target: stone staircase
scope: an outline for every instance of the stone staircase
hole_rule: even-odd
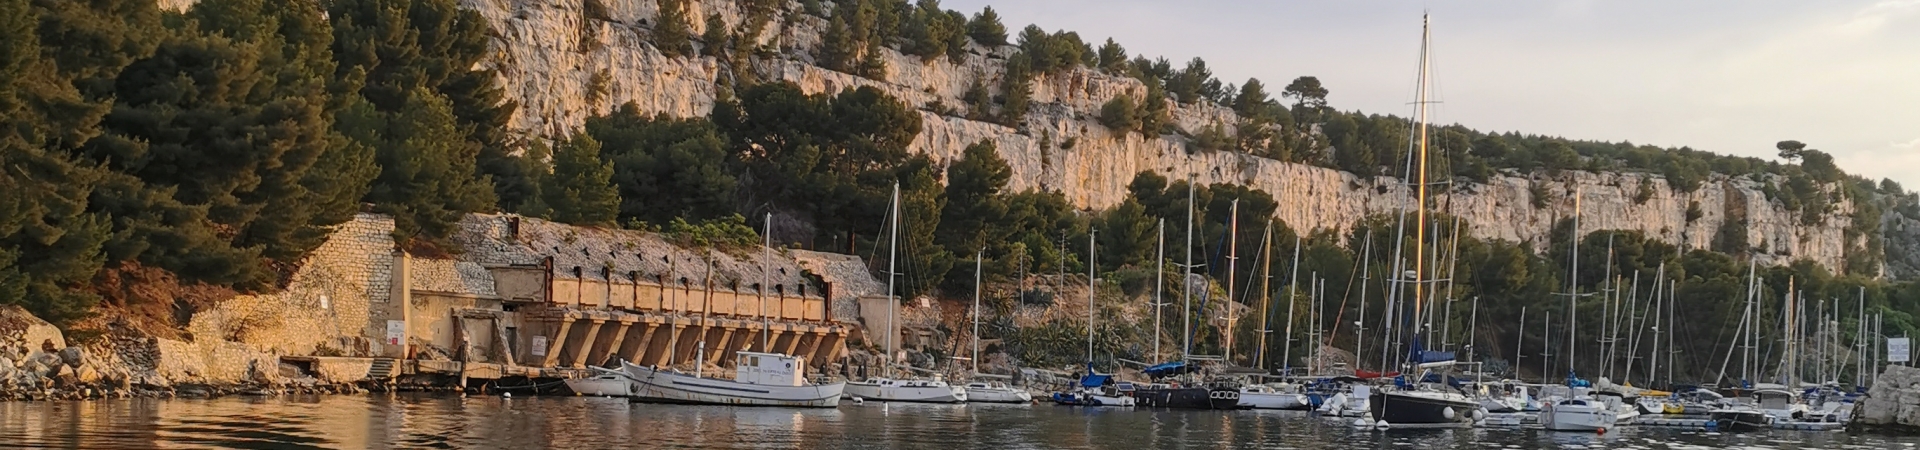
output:
[[[385,380],[393,377],[396,367],[396,360],[389,358],[375,358],[369,370],[368,379],[373,380]]]

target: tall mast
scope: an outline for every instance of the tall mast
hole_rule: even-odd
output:
[[[1230,268],[1226,273],[1227,280],[1226,301],[1222,306],[1226,313],[1227,325],[1225,332],[1225,340],[1226,346],[1224,356],[1229,365],[1233,362],[1233,346],[1235,334],[1234,324],[1237,318],[1233,311],[1234,294],[1237,257],[1237,212],[1238,198],[1231,202],[1229,222],[1230,226],[1228,263]]]
[[[1570,286],[1568,318],[1567,324],[1568,336],[1567,344],[1569,348],[1564,357],[1568,364],[1570,378],[1574,376],[1577,350],[1577,302],[1579,295],[1578,275],[1579,269],[1579,243],[1581,239],[1579,223],[1581,212],[1581,200],[1580,191],[1576,188],[1574,195],[1574,204],[1575,208],[1570,241],[1572,249],[1571,254]]]
[[[1162,352],[1161,339],[1162,329],[1161,325],[1163,300],[1162,295],[1165,275],[1164,268],[1164,249],[1165,219],[1161,218],[1158,223],[1157,229],[1156,274],[1155,278],[1154,309],[1155,329],[1154,333],[1153,360],[1156,364],[1165,362]]]
[[[1618,291],[1617,283],[1613,283],[1613,275],[1611,271],[1614,253],[1613,249],[1614,233],[1608,233],[1607,250],[1604,269],[1603,282],[1607,286],[1602,289],[1603,308],[1602,313],[1602,332],[1606,335],[1600,338],[1602,359],[1599,375],[1604,376],[1611,373],[1613,350],[1613,331],[1617,328],[1614,324],[1618,316],[1618,312],[1614,310],[1617,300],[1614,295]]]
[[[979,374],[978,365],[980,356],[979,337],[980,314],[982,290],[983,249],[976,253],[976,273],[975,296],[973,308],[973,329],[972,370],[974,374]]]
[[[1194,182],[1190,175],[1188,180],[1189,194],[1187,202],[1186,236],[1183,251],[1185,255],[1181,282],[1183,306],[1183,346],[1182,359],[1183,365],[1187,362],[1191,354],[1192,332],[1191,328],[1192,322],[1191,286],[1189,282],[1193,267],[1192,242],[1194,214]]]
[[[1519,331],[1517,332],[1516,345],[1516,350],[1514,354],[1514,363],[1513,367],[1515,378],[1519,378],[1520,359],[1524,357],[1523,351],[1524,337],[1524,326],[1527,307],[1523,306],[1520,312],[1518,324]]]
[[[1422,312],[1424,268],[1424,253],[1426,226],[1427,165],[1428,127],[1427,102],[1430,65],[1428,51],[1430,36],[1429,18],[1423,14],[1423,26],[1419,75],[1418,98],[1418,178],[1416,202],[1416,232],[1413,279],[1414,316],[1417,324]]]
[[[889,241],[888,276],[888,315],[886,333],[888,333],[887,342],[887,355],[883,360],[891,362],[896,352],[899,333],[895,326],[895,317],[897,313],[898,299],[895,295],[895,287],[898,235],[900,219],[899,194],[899,185],[897,181],[893,186],[891,197],[892,221]]]
[[[1361,369],[1361,356],[1364,351],[1364,336],[1366,316],[1366,295],[1370,277],[1370,265],[1371,245],[1373,233],[1368,232],[1364,242],[1362,256],[1362,266],[1358,306],[1359,316],[1355,323],[1356,343],[1354,354],[1355,358],[1355,370]],[[1386,371],[1383,366],[1382,372]]]
[[[1271,253],[1272,221],[1271,217],[1262,238],[1262,261],[1263,265],[1262,274],[1261,301],[1261,324],[1256,351],[1256,357],[1255,368],[1265,370],[1264,360],[1267,349],[1267,337],[1270,332],[1269,324],[1270,320],[1270,309]]]
[[[763,236],[764,242],[763,251],[764,257],[761,264],[763,280],[758,290],[760,307],[760,314],[763,322],[761,331],[762,343],[760,351],[771,352],[770,336],[771,332],[770,321],[766,309],[765,290],[771,286],[767,265],[771,260],[771,213],[767,212],[763,224]]]
[[[1295,308],[1298,302],[1296,294],[1298,281],[1299,261],[1302,247],[1300,237],[1296,233],[1295,250],[1291,271],[1289,286],[1287,321],[1285,328],[1285,336],[1283,348],[1283,368],[1290,372],[1290,355],[1291,343],[1294,339],[1292,335],[1293,327],[1296,318],[1295,313]]]
[[[1097,257],[1095,251],[1095,237],[1098,231],[1090,227],[1089,232],[1089,250],[1088,267],[1089,271],[1088,290],[1088,320],[1087,324],[1088,338],[1087,342],[1089,371],[1094,360],[1094,346],[1095,294],[1095,272],[1097,265]]]

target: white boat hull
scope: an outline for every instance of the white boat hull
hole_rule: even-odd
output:
[[[631,380],[630,396],[636,401],[674,403],[755,406],[815,407],[836,407],[847,385],[842,382],[817,385],[785,386],[744,383],[728,380],[698,377],[686,374],[655,370],[647,367],[626,364],[623,371]]]
[[[1540,413],[1540,419],[1544,428],[1550,431],[1569,431],[1588,432],[1612,428],[1617,420],[1617,416],[1615,412],[1595,404],[1590,403],[1586,405],[1551,404],[1544,407]]]
[[[845,390],[846,395],[870,401],[943,403],[960,403],[968,401],[968,394],[963,388],[952,386],[892,386],[864,383],[846,383]]]
[[[1032,399],[1031,395],[1022,390],[986,388],[965,388],[966,401],[974,403],[1030,403]]]
[[[604,397],[624,397],[629,395],[632,390],[630,379],[623,375],[615,374],[613,375],[603,375],[590,378],[572,379],[565,380],[565,384],[577,395]]]
[[[1304,394],[1284,393],[1260,393],[1243,391],[1240,396],[1239,406],[1257,409],[1277,409],[1286,410],[1303,409],[1308,406],[1308,399]]]

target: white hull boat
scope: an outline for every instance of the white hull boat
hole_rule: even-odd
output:
[[[963,388],[952,386],[941,380],[898,380],[887,378],[873,378],[863,382],[847,382],[845,391],[847,395],[869,401],[943,403],[962,403],[968,401],[967,391]]]
[[[1309,407],[1309,399],[1303,394],[1286,392],[1264,386],[1248,386],[1241,389],[1239,406],[1243,408],[1262,409],[1295,410],[1305,409]]]
[[[806,407],[836,407],[847,386],[844,382],[824,384],[805,383],[799,372],[804,366],[802,358],[768,353],[738,352],[739,363],[735,380],[704,377],[624,363],[622,372],[631,379],[629,394],[634,401],[647,402],[728,405]]]
[[[974,403],[1029,403],[1033,400],[1031,394],[1021,389],[1016,389],[997,382],[974,382],[965,386],[966,401]]]
[[[629,395],[632,390],[630,378],[622,373],[595,367],[596,371],[599,375],[590,378],[568,379],[564,381],[571,391],[580,396],[613,397],[624,397]]]
[[[1544,406],[1539,414],[1543,427],[1550,431],[1567,431],[1590,432],[1613,428],[1617,419],[1617,414],[1598,402],[1586,399],[1577,398],[1560,400]]]

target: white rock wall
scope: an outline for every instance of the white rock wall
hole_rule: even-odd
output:
[[[1041,77],[1035,84],[1034,106],[1021,129],[923,112],[925,128],[911,148],[943,162],[956,158],[968,143],[992,140],[1013,168],[1012,188],[1060,190],[1081,207],[1100,208],[1116,204],[1126,196],[1125,185],[1140,171],[1152,170],[1175,179],[1190,175],[1201,183],[1242,183],[1273,193],[1281,202],[1280,219],[1297,229],[1344,228],[1368,215],[1394,211],[1404,197],[1391,180],[1363,178],[1335,170],[1222,152],[1187,155],[1182,137],[1115,136],[1095,120],[1101,105],[1118,93],[1142,94],[1145,88],[1135,80],[1082,70]],[[528,0],[470,0],[462,3],[489,18],[498,34],[492,66],[501,70],[501,82],[522,106],[510,125],[529,134],[552,135],[576,128],[588,117],[631,101],[643,111],[685,117],[704,115],[713,105],[720,65],[711,58],[668,58],[652,48],[647,37],[655,12],[653,0],[608,1],[613,22],[583,21],[578,1]],[[1730,188],[1748,203],[1749,243],[1769,250],[1761,259],[1773,263],[1807,257],[1833,268],[1843,261],[1846,204],[1818,226],[1800,226],[1797,214],[1767,203],[1753,182],[1716,180],[1691,193],[1673,192],[1655,175],[1656,194],[1642,205],[1631,200],[1642,174],[1570,172],[1560,177],[1500,176],[1483,185],[1467,186],[1450,198],[1453,212],[1471,222],[1477,236],[1543,244],[1555,218],[1572,216],[1571,191],[1582,192],[1582,230],[1633,229],[1688,248],[1707,248],[1722,222]],[[987,49],[975,46],[964,64],[950,64],[943,58],[930,63],[888,51],[888,76],[881,82],[814,67],[805,51],[815,46],[824,21],[796,13],[797,20],[767,33],[765,43],[782,51],[781,56],[755,63],[762,78],[794,82],[807,92],[832,92],[855,86],[876,86],[916,107],[936,101],[954,109],[964,108],[959,97],[976,77],[996,87],[1011,48]],[[1172,118],[1178,127],[1193,133],[1211,124],[1232,122],[1232,112],[1216,106],[1175,107]],[[695,19],[717,10],[731,23],[741,20],[738,8],[728,0],[695,1]],[[614,82],[607,99],[587,102],[587,79],[604,69]],[[1533,208],[1529,188],[1539,182],[1558,200],[1544,208]],[[1684,219],[1689,203],[1698,201],[1704,216],[1690,223]],[[590,53],[579,52],[581,36],[604,43]],[[1374,193],[1382,185],[1389,186],[1387,196]],[[1042,141],[1051,141],[1056,148],[1040,149]],[[1073,149],[1059,148],[1072,139]]]

